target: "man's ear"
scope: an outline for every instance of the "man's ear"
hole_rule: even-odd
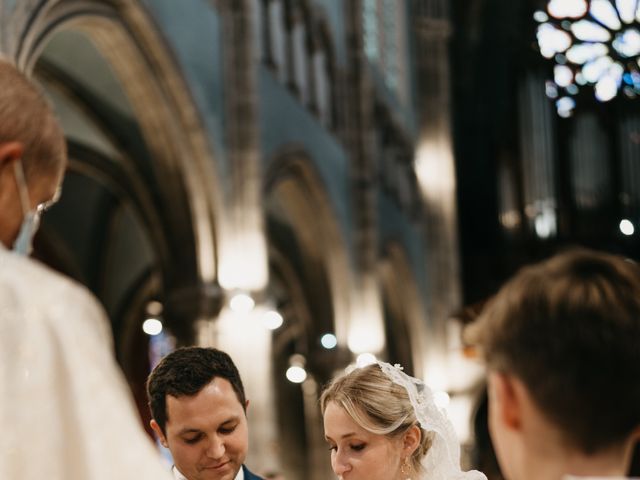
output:
[[[419,447],[421,441],[422,433],[420,429],[417,425],[412,425],[404,434],[403,439],[403,443],[402,448],[405,456],[411,456],[415,450]]]
[[[6,202],[13,202],[17,196],[16,192],[17,184],[15,169],[16,162],[20,161],[23,151],[23,145],[19,142],[0,142],[0,210],[4,211],[11,203]],[[14,237],[3,233],[3,242],[10,246],[7,242],[13,243]]]
[[[156,434],[162,445],[166,448],[168,448],[168,443],[164,434],[158,423],[153,418],[150,422],[150,425],[153,430]]]
[[[521,428],[522,414],[522,401],[515,384],[516,380],[510,375],[506,373],[496,372],[489,372],[489,399],[501,421],[507,428],[518,430]]]
[[[24,151],[24,147],[22,143],[15,141],[7,142],[0,143],[0,168],[10,164],[14,161],[19,160],[22,156]]]

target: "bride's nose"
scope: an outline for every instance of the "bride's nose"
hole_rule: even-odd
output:
[[[347,457],[339,451],[337,451],[332,459],[332,469],[336,475],[340,476],[352,469]]]

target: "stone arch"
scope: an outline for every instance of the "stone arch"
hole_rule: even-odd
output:
[[[280,215],[284,215],[289,221],[305,253],[320,260],[320,264],[326,273],[330,290],[336,334],[340,343],[346,344],[348,320],[350,308],[349,303],[349,294],[352,288],[352,274],[342,232],[336,219],[336,215],[322,181],[312,165],[312,161],[303,149],[296,147],[289,147],[278,152],[269,163],[265,176],[264,196],[267,203],[266,207],[268,215],[270,209],[277,208]]]
[[[17,2],[3,29],[10,24],[10,37],[5,36],[5,52],[24,71],[31,73],[49,41],[58,33],[72,30],[86,37],[104,58],[116,76],[130,104],[145,143],[157,169],[158,191],[171,207],[164,211],[173,233],[166,256],[161,263],[163,273],[166,311],[185,343],[193,340],[192,324],[197,317],[214,315],[220,306],[217,282],[216,223],[222,207],[219,184],[207,138],[187,86],[164,41],[139,1],[57,0],[25,1]]]
[[[385,244],[383,251],[383,257],[379,264],[379,273],[381,293],[385,315],[385,327],[387,339],[387,353],[389,361],[403,364],[406,370],[417,377],[424,375],[423,368],[428,336],[424,307],[421,302],[418,288],[416,284],[408,258],[402,246],[397,241],[390,241]]]

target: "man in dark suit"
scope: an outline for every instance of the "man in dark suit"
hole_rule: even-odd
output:
[[[248,428],[246,414],[248,404],[239,372],[228,354],[213,348],[188,347],[178,349],[165,357],[152,372],[147,381],[147,392],[152,418],[150,424],[162,444],[171,451],[174,462],[173,472],[176,480],[262,480],[250,472],[244,464],[248,448]]]

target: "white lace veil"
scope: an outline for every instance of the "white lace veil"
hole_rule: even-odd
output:
[[[423,473],[421,478],[431,480],[486,480],[486,475],[476,470],[465,472],[460,469],[460,446],[454,428],[445,411],[436,405],[433,394],[430,388],[420,380],[404,373],[399,365],[393,365],[383,362],[377,362],[381,369],[393,382],[403,387],[407,392],[414,409],[417,419],[424,430],[433,434],[432,444],[422,461]]]

